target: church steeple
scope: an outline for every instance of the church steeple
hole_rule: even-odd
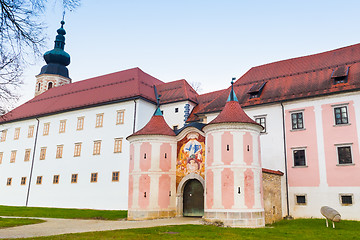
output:
[[[55,39],[54,49],[46,52],[43,57],[47,64],[41,68],[40,74],[36,76],[37,80],[35,92],[35,96],[46,91],[51,88],[71,83],[71,79],[69,77],[69,73],[67,67],[70,63],[70,55],[64,51],[65,43],[65,38],[66,32],[63,27],[65,23],[62,19],[61,23],[61,27],[57,31],[57,35]]]

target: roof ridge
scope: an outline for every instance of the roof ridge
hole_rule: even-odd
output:
[[[252,84],[264,81],[267,81],[280,78],[297,75],[306,74],[312,72],[320,71],[322,70],[329,69],[341,66],[353,64],[358,63],[360,62],[360,58],[359,60],[351,61],[352,62],[347,62],[340,64],[328,66],[322,68],[318,68],[312,69],[305,71],[297,72],[289,74],[285,74],[272,77],[268,78],[264,78],[262,79],[249,82],[238,83],[241,78],[247,74],[245,74],[239,78],[234,85],[239,86]],[[249,70],[254,69],[265,65],[261,65],[261,66],[254,67]],[[274,62],[272,63],[276,63],[278,62]],[[285,59],[284,61],[286,61]],[[270,64],[272,64],[271,62]]]

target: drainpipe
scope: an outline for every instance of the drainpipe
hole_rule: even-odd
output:
[[[133,129],[133,133],[135,133],[136,118],[137,104],[136,99],[134,99],[134,118]]]
[[[289,193],[288,178],[287,163],[287,159],[286,148],[287,150],[286,144],[286,140],[285,123],[285,119],[283,102],[280,102],[282,109],[282,119],[283,137],[283,145],[285,164],[285,171],[286,189],[286,199],[287,215],[283,218],[288,219],[292,219],[292,216],[290,215],[289,204]]]
[[[37,141],[38,135],[39,126],[39,122],[40,122],[38,118],[34,118],[37,120],[37,126],[36,133],[35,137],[33,150],[32,161],[31,166],[29,179],[28,183],[28,187],[26,199],[26,208],[28,205],[29,198],[31,183],[33,170],[35,157],[35,153]]]

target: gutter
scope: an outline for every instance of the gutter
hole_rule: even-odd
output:
[[[286,199],[287,215],[283,218],[286,219],[293,219],[291,215],[290,216],[289,203],[289,191],[288,178],[287,163],[287,159],[286,148],[287,150],[286,143],[286,137],[285,126],[285,122],[284,109],[283,102],[280,102],[282,110],[282,120],[283,138],[283,147],[284,153],[285,167],[285,171],[286,189]]]
[[[29,179],[28,184],[27,194],[26,199],[26,205],[25,205],[27,208],[28,204],[30,191],[32,176],[34,164],[35,158],[35,153],[37,141],[38,135],[39,126],[39,122],[40,122],[38,118],[34,118],[37,120],[37,126],[35,138],[34,143],[32,158],[32,161],[31,166]]]
[[[136,119],[137,104],[136,99],[134,99],[134,116],[133,129],[133,133],[135,133]]]

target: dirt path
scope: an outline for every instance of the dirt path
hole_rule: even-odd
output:
[[[0,229],[0,239],[7,238],[21,238],[56,235],[70,233],[75,233],[97,231],[115,230],[119,229],[142,228],[170,225],[198,224],[202,224],[201,218],[190,218],[178,217],[180,218],[161,219],[141,221],[115,221],[93,220],[67,219],[43,218],[38,218],[46,221],[46,222],[37,224],[14,227],[10,228]],[[9,217],[4,217],[5,218],[11,218]]]

